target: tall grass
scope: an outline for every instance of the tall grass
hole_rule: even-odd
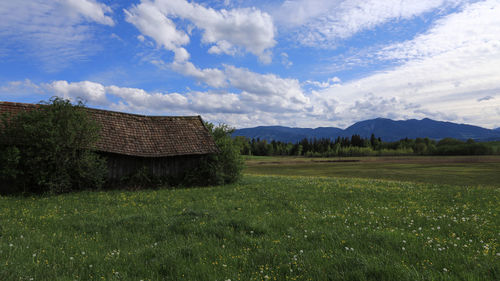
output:
[[[49,197],[0,197],[0,280],[500,280],[500,204],[500,189],[491,187],[464,187],[354,179],[336,179],[301,177],[246,176],[242,183],[218,187],[171,190],[85,192]]]

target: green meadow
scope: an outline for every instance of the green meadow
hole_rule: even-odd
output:
[[[379,179],[436,184],[459,185],[465,185],[474,186],[481,185],[500,186],[500,156],[430,156],[366,157],[332,158],[278,157],[253,157],[246,158],[247,166],[246,173],[255,175],[310,176],[360,178]]]
[[[0,280],[371,280],[500,280],[500,189],[496,186],[457,186],[365,179],[246,175],[239,184],[203,188],[87,192],[41,197],[0,197]]]

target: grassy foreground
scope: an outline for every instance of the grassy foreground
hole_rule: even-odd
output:
[[[370,180],[299,177],[246,176],[240,184],[219,187],[170,190],[87,192],[40,198],[0,197],[0,280],[288,280],[500,280],[500,189],[493,187],[465,187]]]

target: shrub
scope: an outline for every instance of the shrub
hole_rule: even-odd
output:
[[[185,182],[185,184],[192,185],[221,185],[235,182],[240,179],[242,170],[244,166],[243,159],[240,154],[240,147],[236,141],[230,136],[235,130],[224,124],[220,124],[218,127],[210,123],[205,123],[205,125],[212,135],[219,150],[219,153],[209,155],[203,159],[199,167],[187,175]]]
[[[98,139],[99,131],[98,125],[90,119],[81,101],[74,105],[68,100],[55,97],[31,110],[12,116],[4,116],[0,123],[0,152],[2,156],[0,168],[0,180],[9,184],[10,190],[21,192],[34,192],[39,193],[46,192],[57,193],[92,187],[97,188],[103,184],[107,173],[105,161],[92,151]]]

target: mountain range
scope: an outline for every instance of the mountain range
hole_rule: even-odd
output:
[[[471,125],[431,120],[427,118],[420,120],[413,119],[400,121],[382,118],[377,118],[358,122],[345,129],[333,127],[305,128],[293,128],[281,126],[261,126],[252,128],[236,129],[232,136],[241,136],[270,141],[274,140],[278,141],[295,143],[305,138],[326,138],[349,137],[356,134],[364,138],[368,138],[373,134],[385,141],[397,141],[401,139],[408,138],[413,139],[419,137],[423,138],[427,137],[431,139],[438,140],[449,137],[462,140],[473,139],[476,141],[489,141],[500,140],[500,127],[493,130]]]

